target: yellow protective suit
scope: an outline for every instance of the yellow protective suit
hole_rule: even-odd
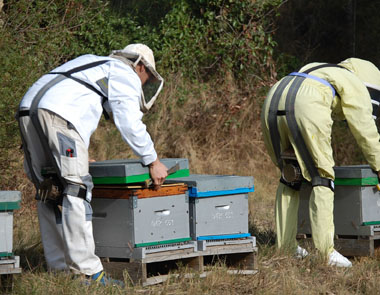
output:
[[[329,67],[321,68],[308,73],[326,81],[334,87],[337,95],[333,96],[331,88],[316,80],[307,78],[303,81],[296,96],[295,103],[295,118],[310,155],[321,177],[334,179],[334,162],[331,144],[332,121],[332,112],[336,113],[343,119],[347,120],[350,129],[372,169],[376,171],[380,171],[380,150],[379,135],[372,114],[372,106],[369,93],[364,83],[368,83],[380,87],[380,71],[370,62],[355,58],[350,58],[339,64],[345,68]],[[333,209],[334,192],[329,188],[324,186],[314,186],[310,198],[309,209],[313,241],[316,248],[326,256],[334,250],[334,234]],[[277,190],[275,211],[277,238],[277,247],[293,250],[297,247],[296,237],[299,196],[298,192],[280,182]],[[306,180],[311,181],[310,175],[289,130],[288,123],[285,116],[277,116],[277,121],[280,137],[281,152],[293,146],[303,176]],[[279,81],[270,90],[264,104],[261,118],[264,141],[273,162],[278,165],[272,144],[268,126],[268,113],[271,100],[276,89],[281,81]],[[286,96],[289,89],[288,84],[282,93],[279,103],[278,110],[284,110]],[[299,71],[302,72],[320,64],[313,63],[305,66]]]

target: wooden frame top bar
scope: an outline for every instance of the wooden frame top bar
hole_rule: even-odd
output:
[[[128,199],[131,197],[146,198],[166,196],[185,194],[188,189],[187,185],[183,184],[167,185],[163,185],[160,189],[156,190],[152,188],[145,188],[142,186],[125,186],[121,185],[119,186],[115,185],[109,186],[104,185],[98,186],[96,185],[92,191],[92,197],[95,198],[120,199]]]

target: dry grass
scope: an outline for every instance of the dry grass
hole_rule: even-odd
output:
[[[209,277],[186,279],[181,276],[172,279],[160,285],[151,287],[128,286],[123,290],[116,288],[104,288],[94,285],[85,287],[78,278],[73,280],[71,275],[62,273],[55,274],[46,272],[39,235],[38,224],[32,186],[24,177],[22,171],[22,155],[18,149],[11,153],[12,175],[3,175],[2,189],[17,189],[23,192],[22,208],[15,212],[14,240],[14,250],[21,258],[24,274],[16,276],[14,294],[193,294],[378,294],[380,289],[380,256],[353,260],[354,268],[347,270],[327,267],[316,254],[304,260],[298,260],[288,255],[277,252],[273,245],[274,235],[274,225],[273,208],[275,192],[279,176],[266,153],[261,137],[259,118],[263,96],[267,88],[266,84],[243,90],[235,84],[232,78],[227,75],[222,83],[194,84],[190,86],[179,77],[172,77],[151,113],[145,119],[157,149],[161,158],[178,157],[189,158],[191,173],[251,175],[255,177],[255,192],[250,194],[250,230],[259,240],[259,273],[253,276],[240,276],[228,275],[225,267],[215,267]],[[103,122],[92,138],[91,156],[98,160],[134,157],[130,149],[122,141],[117,131],[111,124]],[[185,270],[178,270],[182,275]]]

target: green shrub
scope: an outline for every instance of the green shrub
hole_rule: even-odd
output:
[[[146,32],[138,26],[132,18],[118,18],[111,12],[107,1],[97,0],[82,0],[78,1],[68,0],[63,1],[59,0],[48,1],[11,0],[6,2],[1,15],[0,64],[1,72],[0,109],[0,170],[5,171],[9,166],[13,149],[20,144],[17,123],[14,117],[18,105],[22,97],[29,87],[42,75],[62,63],[84,53],[93,53],[101,55],[108,55],[112,49],[120,49]]]
[[[223,83],[226,78],[248,85],[256,85],[257,81],[266,80],[274,75],[272,57],[275,44],[272,38],[272,19],[281,0],[214,0],[210,1],[196,0],[161,1],[141,0],[126,1],[112,0],[7,0],[1,14],[0,65],[1,69],[0,112],[0,170],[7,171],[11,161],[18,161],[20,153],[14,152],[20,143],[17,124],[14,115],[21,98],[30,86],[42,75],[57,66],[79,55],[88,53],[107,55],[114,49],[120,49],[129,43],[140,42],[146,43],[154,50],[159,72],[164,76],[170,77],[173,73],[198,84],[213,80]],[[180,105],[188,95],[184,93],[177,98]],[[152,114],[148,121],[156,118]],[[227,125],[231,125],[227,119]]]
[[[252,82],[252,78],[259,80],[271,74],[273,48],[275,44],[270,33],[271,25],[271,20],[280,1],[222,0],[205,1],[201,0],[182,0],[176,2],[171,10],[161,22],[162,66],[173,71],[179,71],[189,77],[195,77],[205,79],[217,76],[224,75],[226,71],[230,71],[239,79]]]

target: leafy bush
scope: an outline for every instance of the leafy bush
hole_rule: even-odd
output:
[[[0,107],[0,171],[8,168],[10,159],[9,155],[13,153],[12,149],[19,145],[18,130],[14,115],[20,100],[28,88],[42,75],[62,63],[72,58],[85,53],[95,53],[101,55],[108,55],[112,49],[119,49],[146,32],[130,18],[118,18],[111,13],[106,1],[98,0],[82,0],[78,1],[68,0],[63,1],[53,0],[47,1],[12,0],[6,1],[1,16],[0,62],[1,74]]]
[[[21,151],[14,153],[19,143],[17,123],[14,118],[14,114],[24,93],[40,76],[57,66],[81,54],[90,53],[107,56],[111,50],[123,48],[127,43],[142,42],[150,46],[155,52],[158,70],[164,77],[178,74],[200,85],[204,82],[213,80],[223,83],[228,76],[232,83],[243,83],[254,86],[257,81],[264,80],[275,75],[272,59],[274,44],[271,33],[272,19],[281,0],[214,0],[210,1],[196,0],[161,1],[141,0],[137,1],[103,0],[7,0],[1,13],[0,66],[2,70],[1,76],[0,105],[0,170],[7,170],[12,160],[19,161]],[[185,93],[180,93],[177,103],[181,104],[190,96]],[[235,119],[226,118],[226,126],[231,126]],[[229,104],[218,104],[220,111]],[[156,118],[153,111],[149,120]],[[216,88],[219,83],[212,83]]]
[[[197,0],[182,0],[176,2],[170,12],[166,15],[161,24],[162,60],[163,67],[180,72],[187,76],[206,79],[216,75],[224,75],[226,71],[231,71],[237,78],[252,82],[252,78],[259,79],[271,73],[273,49],[275,45],[270,32],[275,9],[281,1],[270,0],[266,1],[239,0],[215,0],[211,1]]]

